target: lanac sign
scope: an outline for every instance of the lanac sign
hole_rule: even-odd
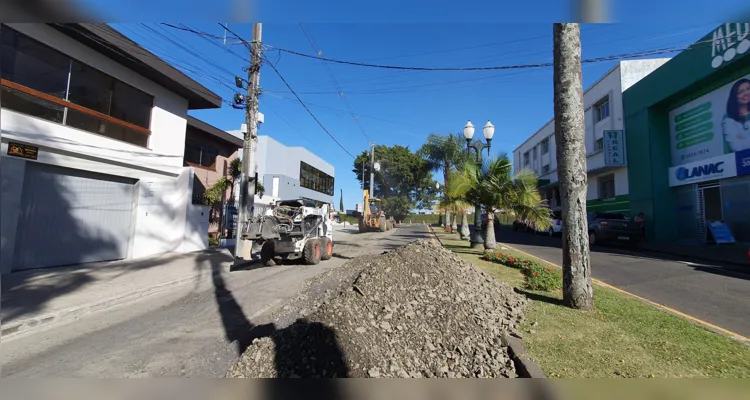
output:
[[[743,54],[750,50],[750,23],[726,23],[715,30],[712,35],[712,59],[711,64],[713,68],[717,68],[733,59],[739,54]]]

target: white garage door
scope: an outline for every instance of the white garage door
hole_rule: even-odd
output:
[[[57,167],[39,163],[28,162],[25,170],[21,208],[18,223],[13,269],[19,270],[126,258],[131,237],[132,216],[135,201],[134,190],[135,180],[85,171]]]

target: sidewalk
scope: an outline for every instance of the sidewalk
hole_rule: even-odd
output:
[[[187,253],[169,253],[157,256],[134,260],[95,263],[73,266],[21,271],[3,275],[0,316],[3,320],[0,337],[4,338],[44,326],[77,319],[83,316],[115,306],[127,304],[175,286],[199,281],[211,277],[213,269],[227,267],[234,260],[227,249],[212,249],[203,251]]]
[[[651,243],[643,242],[639,244],[639,249],[650,252],[678,256],[704,261],[726,263],[746,267],[750,272],[750,263],[748,259],[748,250],[750,246],[741,244],[733,244],[713,245],[707,244]]]

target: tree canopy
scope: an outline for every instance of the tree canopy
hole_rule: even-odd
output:
[[[407,147],[397,145],[393,146],[378,145],[374,148],[375,159],[380,165],[380,171],[375,171],[374,180],[374,192],[371,196],[383,199],[383,207],[387,216],[402,219],[418,206],[425,207],[433,201],[437,190],[435,188],[436,184],[431,175],[431,165],[419,155],[414,153]],[[363,151],[354,161],[352,170],[355,174],[357,180],[362,184],[364,175],[364,188],[369,190],[369,180],[371,168],[370,161],[371,157],[369,151]]]

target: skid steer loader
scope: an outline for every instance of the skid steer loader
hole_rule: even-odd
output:
[[[313,202],[303,199],[277,201],[264,215],[253,216],[241,238],[259,242],[261,246],[260,255],[261,261],[266,265],[271,266],[282,260],[288,260],[301,259],[306,265],[316,265],[322,260],[327,260],[331,258],[333,253],[333,244],[332,227],[328,203],[317,207]]]

